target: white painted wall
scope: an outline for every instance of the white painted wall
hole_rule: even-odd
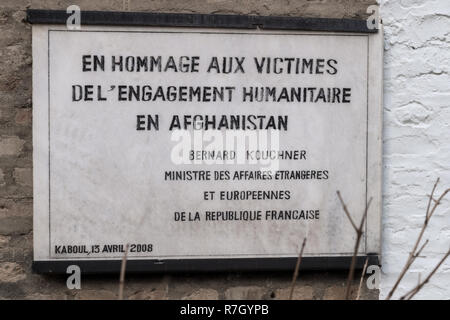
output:
[[[382,226],[383,273],[381,282],[380,299],[384,298],[389,291],[403,266],[419,232],[424,217],[427,198],[437,177],[442,179],[437,191],[437,195],[450,185],[450,0],[379,0],[381,17],[385,27],[384,110],[384,208]],[[430,243],[424,251],[425,258],[417,259],[397,291],[397,298],[417,284],[419,275],[423,280],[450,247],[450,194],[433,216],[425,239],[429,239]],[[430,282],[416,297],[420,299],[450,299],[450,257]]]

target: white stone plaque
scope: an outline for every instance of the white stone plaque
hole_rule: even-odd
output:
[[[68,30],[65,26],[33,25],[33,108],[34,184],[34,262],[121,260],[127,244],[129,262],[158,261],[162,264],[184,261],[217,261],[232,259],[259,262],[267,258],[297,258],[303,238],[308,238],[303,257],[352,257],[356,235],[340,204],[336,191],[340,191],[355,221],[360,222],[367,201],[372,198],[359,255],[380,254],[382,34],[189,28],[82,26],[81,30]],[[157,268],[158,263],[145,265],[149,272]]]

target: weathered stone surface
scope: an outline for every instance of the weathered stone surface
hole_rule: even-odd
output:
[[[4,173],[2,169],[0,169],[0,187],[5,185],[6,184],[4,176]]]
[[[0,218],[9,218],[18,216],[22,216],[31,217],[32,215],[32,199],[0,199]]]
[[[26,277],[26,273],[24,269],[18,264],[13,262],[1,262],[0,265],[0,283],[4,282],[7,283],[12,283],[20,281],[25,279]]]
[[[255,286],[240,286],[238,287],[234,287],[230,288],[225,291],[225,299],[230,300],[257,300],[262,299],[264,295],[265,295],[267,290],[263,287]]]
[[[106,290],[86,290],[80,289],[82,290],[77,291],[75,295],[75,299],[78,300],[115,300],[118,298],[117,297],[116,293]]]
[[[0,249],[1,249],[5,248],[8,244],[10,239],[10,237],[6,236],[1,236],[0,234]]]
[[[14,173],[13,175],[16,182],[18,184],[22,186],[27,186],[31,187],[33,183],[33,173],[31,168],[16,168],[14,169]]]
[[[136,292],[128,297],[128,299],[133,300],[166,300],[168,299],[167,292],[166,290],[160,289],[156,289],[154,290],[144,290]]]
[[[1,136],[0,139],[0,156],[11,156],[15,155],[17,156],[22,150],[25,143],[25,141],[16,136]]]
[[[199,289],[183,297],[182,300],[218,300],[219,298],[219,294],[217,290],[211,289]]]
[[[345,299],[346,291],[346,286],[337,285],[333,285],[325,289],[325,292],[323,296],[323,300],[341,300]],[[351,299],[355,299],[356,298],[356,294],[358,289],[356,285],[351,287],[350,295]]]
[[[15,12],[14,12],[12,16],[13,18],[16,22],[21,23],[25,22],[26,16],[26,11],[24,10],[19,10]]]
[[[26,300],[68,300],[69,296],[62,294],[46,294],[34,293],[25,297]]]
[[[5,235],[10,235],[25,234],[29,233],[32,229],[32,218],[30,217],[10,217],[6,218],[0,218],[0,234]]]
[[[292,299],[295,300],[310,300],[314,299],[314,291],[313,287],[309,286],[296,286],[294,289]],[[289,299],[291,289],[290,287],[288,288],[284,288],[280,289],[276,289],[274,298],[277,299],[281,300],[285,300]]]
[[[18,109],[18,111],[16,113],[15,120],[16,124],[24,126],[30,125],[31,124],[32,114],[32,110],[29,108],[26,108],[22,109]]]

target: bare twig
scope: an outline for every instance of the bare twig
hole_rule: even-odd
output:
[[[303,253],[305,245],[306,245],[306,238],[304,238],[300,252],[297,260],[293,276],[290,293],[289,296],[289,300],[292,300],[295,283],[298,277],[299,268],[301,263]]]
[[[361,222],[360,227],[356,230],[357,234],[357,238],[355,244],[352,260],[348,278],[347,282],[346,295],[346,300],[350,299],[351,284],[353,280],[354,275],[354,271],[356,266],[357,255],[363,233],[364,222],[365,222],[370,204],[372,199],[370,199],[366,206],[366,208],[363,216]]]
[[[429,240],[427,239],[422,246],[417,252],[418,253],[414,254],[414,258],[415,258],[419,257],[421,253],[427,244],[428,244]]]
[[[357,255],[363,233],[364,225],[367,217],[368,211],[372,198],[367,202],[364,213],[358,228],[352,219],[350,214],[344,201],[343,200],[339,191],[336,192],[344,210],[357,235],[354,249],[351,264],[347,281],[346,291],[345,298],[347,301],[350,297],[351,286],[354,276],[354,272],[356,265]]]
[[[418,257],[428,241],[425,242],[419,250],[418,249],[423,236],[430,220],[441,201],[446,195],[446,194],[450,192],[450,188],[445,190],[437,200],[434,197],[434,193],[438,184],[440,179],[438,178],[434,185],[428,201],[424,222],[413,249],[410,253],[406,262],[399,276],[394,285],[386,297],[386,301],[387,300],[391,299],[393,295],[399,284],[417,257]]]
[[[337,191],[337,194],[343,208],[350,222],[355,230],[356,231],[359,229],[356,226],[356,225],[351,217],[351,216],[346,205],[343,200],[341,196],[340,191]]]
[[[358,300],[360,299],[360,295],[363,282],[366,271],[368,264],[368,258],[366,258],[364,266],[362,272],[359,286],[357,294],[356,300]]]
[[[424,285],[428,283],[430,279],[444,262],[450,255],[450,248],[445,255],[439,262],[426,278],[423,282],[421,282],[407,293],[399,299],[402,300],[406,299],[408,300],[412,299],[423,287]]]
[[[127,244],[125,248],[125,252],[122,260],[120,274],[119,291],[119,295],[118,299],[120,300],[123,300],[123,292],[125,279],[125,275],[126,267],[127,257],[129,246],[129,244]]]

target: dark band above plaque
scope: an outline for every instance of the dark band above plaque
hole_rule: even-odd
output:
[[[219,25],[211,16],[167,15],[136,14],[140,22],[136,23],[132,13],[121,13],[115,20],[113,13],[87,13],[79,30],[67,29],[62,12],[28,12],[33,28],[33,137],[34,163],[34,268],[40,272],[64,272],[69,264],[78,264],[84,272],[118,271],[128,244],[127,271],[293,269],[303,240],[307,238],[302,268],[348,268],[353,252],[356,235],[340,204],[336,191],[340,191],[355,221],[360,221],[367,201],[372,199],[358,256],[360,262],[370,255],[375,263],[380,252],[382,81],[382,32],[365,29],[365,21],[280,19],[258,17],[259,28],[244,25],[246,17],[221,17]]]

